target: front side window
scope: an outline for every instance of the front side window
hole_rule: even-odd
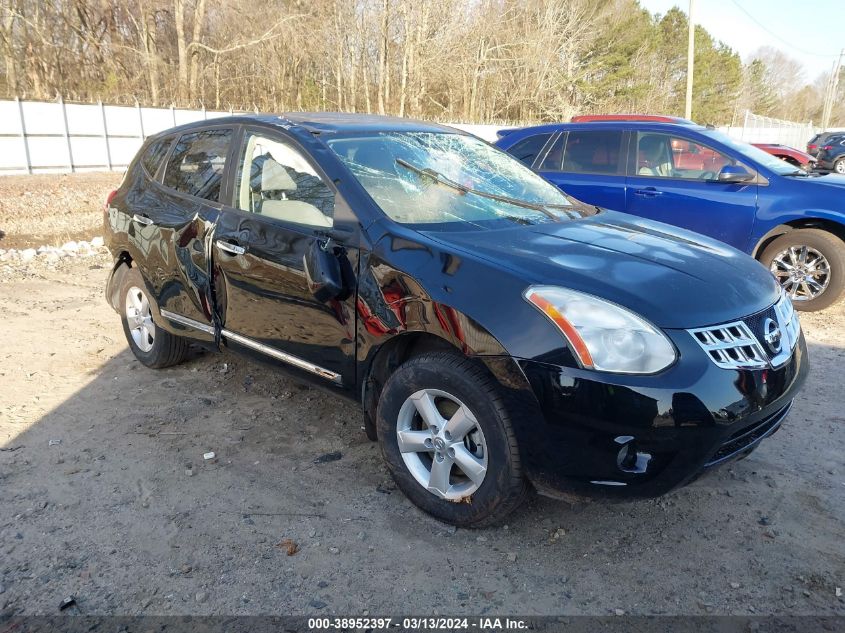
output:
[[[164,177],[164,185],[182,193],[217,202],[220,196],[220,191],[226,159],[233,131],[229,129],[214,129],[185,134],[180,137],[168,161]]]
[[[507,151],[518,160],[529,167],[533,165],[537,157],[552,135],[550,132],[545,134],[538,134],[529,136],[519,141],[512,146]]]
[[[236,185],[236,206],[241,210],[271,218],[297,224],[318,227],[331,227],[333,223],[334,203],[334,193],[300,152],[290,144],[280,139],[267,137],[254,133],[247,133],[243,154],[239,163]]]
[[[169,150],[173,140],[172,136],[164,139],[160,139],[150,144],[144,152],[141,159],[142,165],[150,178],[154,178],[163,159]]]
[[[707,130],[700,133],[712,140],[714,143],[726,147],[747,158],[749,162],[744,165],[750,171],[756,171],[746,166],[749,164],[753,165],[758,164],[779,175],[792,176],[807,176],[806,172],[746,142],[733,139],[725,134],[716,130]],[[728,164],[736,164],[735,160]]]
[[[736,165],[737,161],[711,148],[691,140],[662,133],[638,132],[637,139],[636,175],[647,177],[706,180],[716,180],[722,168],[728,165]]]
[[[472,136],[445,132],[369,132],[341,134],[326,141],[385,214],[395,221],[406,224],[438,224],[453,223],[472,224],[479,228],[492,228],[492,224],[532,224],[563,221],[594,212],[572,202],[558,189],[509,155]]]
[[[605,130],[590,130],[588,131],[573,131],[569,132],[564,151],[562,171],[572,173],[601,174],[611,175],[624,173],[622,146],[623,135],[621,131]]]

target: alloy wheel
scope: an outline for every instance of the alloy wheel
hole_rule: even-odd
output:
[[[486,475],[488,463],[488,450],[484,435],[472,411],[456,397],[444,391],[433,389],[423,389],[409,396],[400,408],[397,424],[397,442],[404,462],[414,479],[424,488],[436,496],[444,499],[456,501],[472,495],[481,485]]]
[[[777,254],[771,262],[770,269],[784,289],[789,295],[793,301],[807,301],[817,298],[825,291],[830,281],[830,264],[827,259],[820,251],[805,245],[796,245],[788,248]]]
[[[835,172],[841,174],[845,174],[845,160],[840,160],[835,163],[834,168]]]
[[[149,352],[153,347],[155,335],[155,325],[152,319],[149,301],[144,292],[137,287],[133,286],[127,292],[125,307],[125,313],[130,333],[136,346],[143,352]]]

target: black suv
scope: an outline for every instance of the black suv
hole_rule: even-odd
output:
[[[812,139],[807,144],[807,153],[814,157],[817,157],[820,148],[825,145],[830,137],[842,134],[842,131],[833,131],[831,132],[824,132],[814,135]]]
[[[461,526],[480,526],[500,519],[517,506],[528,488],[637,496],[661,494],[730,459],[744,456],[780,427],[807,372],[806,348],[796,313],[770,273],[748,256],[722,244],[676,228],[585,205],[571,199],[509,155],[471,136],[439,125],[385,117],[302,113],[218,119],[168,130],[147,140],[106,206],[107,241],[115,260],[106,297],[121,317],[130,349],[148,367],[166,367],[184,360],[190,343],[214,349],[224,346],[254,354],[362,404],[367,435],[379,442],[396,483],[415,504],[441,519]]]
[[[816,169],[820,171],[832,171],[836,173],[845,175],[845,132],[828,136],[824,142],[819,147],[817,153],[817,162]]]

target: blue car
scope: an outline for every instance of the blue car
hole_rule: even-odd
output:
[[[501,131],[497,144],[570,195],[586,203],[683,227],[720,240],[755,257],[774,274],[799,310],[814,311],[828,307],[840,298],[845,288],[845,176],[809,174],[746,143],[734,140],[717,130],[674,117],[613,115],[573,117],[572,122]]]

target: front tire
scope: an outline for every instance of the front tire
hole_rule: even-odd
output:
[[[149,295],[142,277],[137,268],[131,268],[124,277],[119,296],[121,300],[121,319],[125,336],[132,352],[141,363],[150,368],[163,368],[175,365],[184,361],[189,351],[189,343],[184,339],[174,335],[161,328],[153,321],[151,304],[152,300]]]
[[[388,379],[381,394],[377,410],[377,431],[385,460],[397,485],[415,505],[442,521],[461,527],[482,527],[497,523],[518,507],[525,497],[528,486],[522,473],[518,448],[506,409],[496,383],[482,368],[456,353],[432,352],[414,358],[402,365]]]
[[[817,311],[829,307],[840,298],[845,287],[845,242],[829,232],[817,229],[797,229],[779,236],[766,247],[760,256],[761,263],[770,269],[792,300],[795,308],[802,311]]]

